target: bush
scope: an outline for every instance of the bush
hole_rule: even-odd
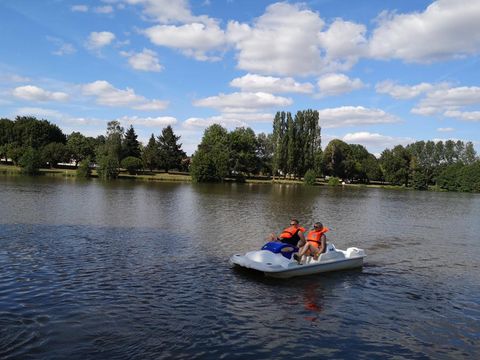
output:
[[[81,161],[78,167],[76,172],[76,176],[80,178],[89,178],[91,175],[90,158],[84,159],[86,160]]]
[[[337,177],[330,177],[328,181],[328,185],[332,186],[336,186],[340,185],[340,179]]]
[[[311,186],[315,185],[316,179],[316,172],[312,169],[308,169],[304,176],[304,184],[310,186]]]
[[[104,155],[99,157],[97,165],[97,171],[99,178],[106,180],[110,179],[114,179],[118,177],[119,171],[119,163],[116,157],[112,155]]]
[[[142,168],[142,160],[136,157],[130,156],[125,158],[121,161],[121,166],[127,170],[129,174],[134,175],[138,172],[138,170]]]
[[[22,172],[26,174],[33,175],[37,174],[39,169],[42,165],[42,160],[39,151],[34,149],[30,147],[26,149],[26,150],[20,159],[19,162],[20,167],[22,167]]]

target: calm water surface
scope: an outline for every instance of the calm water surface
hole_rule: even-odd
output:
[[[96,181],[82,182],[71,179],[0,177],[0,359],[164,359],[176,358],[276,359],[297,358],[398,359],[478,359],[480,355],[480,195],[462,194],[271,185],[225,184],[210,185],[138,183],[122,181],[107,184]],[[260,247],[269,232],[282,230],[294,214],[308,228],[315,221],[321,221],[331,228],[329,239],[339,248],[354,246],[363,247],[368,255],[364,269],[285,280],[268,279],[231,268],[227,260],[232,253],[244,252]]]

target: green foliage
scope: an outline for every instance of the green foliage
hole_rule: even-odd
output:
[[[191,171],[191,175],[194,182],[216,182],[221,181],[228,175],[229,169],[229,152],[228,135],[227,130],[218,124],[214,124],[207,128],[204,133],[202,140],[192,158]]]
[[[85,158],[87,159],[82,160],[79,165],[76,172],[76,176],[80,178],[84,178],[85,179],[90,178],[92,170],[91,169],[90,165],[91,159],[89,158]]]
[[[475,192],[480,192],[480,162],[478,159],[476,162],[466,165],[460,162],[447,166],[440,174],[437,179],[437,186],[443,189],[450,191]]]
[[[46,145],[41,149],[42,157],[43,161],[49,164],[50,168],[55,167],[60,162],[64,162],[68,157],[68,152],[65,144],[52,142]]]
[[[34,175],[38,173],[38,171],[43,164],[40,152],[36,149],[29,147],[25,151],[19,161],[19,164],[22,168],[22,172],[29,175]]]
[[[67,138],[67,145],[66,145],[69,158],[72,160],[74,160],[76,165],[81,161],[89,157],[94,157],[94,149],[95,147],[93,138],[88,138],[78,132],[72,132]]]
[[[108,180],[117,178],[119,173],[119,165],[118,158],[110,153],[105,155],[97,155],[97,171],[98,177],[104,180]]]
[[[137,139],[137,135],[132,125],[130,125],[130,128],[126,131],[125,136],[123,142],[123,153],[122,157],[124,158],[129,157],[141,158],[140,144]]]
[[[144,168],[150,169],[152,171],[158,167],[159,159],[159,151],[158,146],[153,133],[152,134],[147,145],[143,150],[142,153],[141,157],[143,162]]]
[[[254,172],[257,166],[258,162],[256,151],[257,149],[257,140],[254,131],[250,128],[246,128],[240,127],[229,133],[228,137],[230,148],[229,171],[237,176],[243,176],[248,175]]]
[[[162,130],[162,134],[158,137],[159,157],[160,155],[159,164],[167,173],[171,169],[180,169],[182,161],[186,156],[185,152],[181,148],[181,144],[177,144],[180,137],[175,135],[171,126],[170,125]]]
[[[315,170],[311,169],[308,169],[304,176],[304,184],[307,185],[311,186],[315,185],[316,179],[316,174]]]
[[[388,149],[383,151],[381,155],[380,161],[384,174],[386,181],[397,185],[403,185],[408,186],[410,177],[410,168],[411,154],[401,145],[397,145],[391,150]]]
[[[136,174],[142,167],[142,160],[138,158],[130,156],[125,158],[121,161],[121,166],[124,168],[132,175]]]
[[[330,177],[328,180],[328,185],[333,186],[339,186],[340,184],[340,179],[337,177]]]
[[[327,175],[343,178],[347,177],[349,170],[353,166],[350,146],[346,143],[338,139],[334,139],[328,144],[323,153],[324,173]]]
[[[273,135],[271,134],[266,135],[265,133],[261,133],[257,135],[256,140],[257,145],[256,150],[256,157],[257,161],[256,172],[266,175],[272,175],[273,146]]]

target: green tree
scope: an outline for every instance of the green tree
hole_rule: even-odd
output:
[[[258,161],[256,169],[257,174],[258,173],[271,175],[272,173],[273,147],[273,134],[261,133],[257,135],[256,141],[257,145],[256,153],[256,157]]]
[[[91,159],[88,157],[81,161],[77,169],[76,174],[77,177],[86,179],[91,177],[92,170],[90,165]]]
[[[257,166],[258,162],[256,151],[257,149],[257,140],[254,131],[250,128],[239,127],[228,134],[230,149],[230,156],[229,167],[230,171],[237,175],[242,175],[240,176],[248,175],[254,172]]]
[[[138,158],[130,156],[125,158],[121,161],[121,166],[127,170],[129,174],[133,175],[138,173],[138,172],[142,167],[142,160]]]
[[[78,166],[78,163],[88,157],[94,157],[94,148],[95,150],[94,142],[92,138],[88,138],[78,132],[72,132],[67,138],[67,149],[70,159],[75,161],[75,166]]]
[[[152,171],[157,168],[158,168],[159,160],[159,151],[157,142],[156,142],[154,134],[152,132],[152,134],[147,145],[143,150],[142,153],[141,157],[143,162],[144,167],[150,169],[150,171]]]
[[[287,113],[287,128],[286,145],[287,151],[286,172],[295,176],[298,169],[297,165],[298,161],[297,154],[298,154],[297,147],[297,141],[296,136],[297,130],[293,119],[290,113]]]
[[[287,127],[286,112],[277,112],[274,119],[273,126],[272,142],[273,146],[272,171],[274,176],[278,173],[285,175],[287,171],[288,138],[287,133]]]
[[[316,179],[316,174],[315,170],[311,169],[308,169],[304,176],[304,184],[310,186],[315,185]]]
[[[214,124],[206,129],[197,150],[192,158],[191,169],[191,173],[192,179],[196,182],[204,182],[221,181],[228,175],[229,169],[229,152],[228,135],[227,130],[218,124]]]
[[[118,158],[111,154],[104,154],[98,155],[97,153],[97,173],[99,178],[105,180],[116,179],[119,174],[119,165]]]
[[[19,165],[21,166],[22,170],[25,174],[33,175],[37,174],[39,170],[43,163],[39,150],[35,149],[31,147],[28,147],[23,154],[19,161]]]
[[[408,186],[410,178],[410,166],[411,156],[409,152],[401,145],[397,145],[391,150],[387,149],[382,152],[381,156],[380,161],[385,178],[386,181],[395,184]]]
[[[162,134],[158,138],[158,144],[160,153],[160,164],[168,174],[169,169],[180,169],[182,161],[186,156],[185,152],[181,148],[181,144],[177,143],[181,136],[176,136],[173,131],[172,127],[170,125],[162,130]]]
[[[44,162],[48,163],[50,168],[56,167],[59,162],[65,162],[68,158],[68,153],[67,148],[64,144],[52,142],[44,146],[41,150],[42,158]]]
[[[21,146],[27,147],[31,147],[38,149],[51,142],[66,143],[66,137],[57,125],[52,124],[46,120],[39,120],[34,117],[26,116],[17,116],[14,123],[12,140]]]
[[[130,157],[141,158],[140,144],[136,137],[138,137],[132,125],[130,125],[130,127],[125,133],[124,139],[123,142],[123,158]]]
[[[351,152],[350,146],[346,143],[339,139],[335,139],[331,141],[326,147],[323,154],[324,172],[327,175],[338,177],[343,179],[347,177],[347,174],[351,165],[351,161],[347,164],[347,160],[351,160]]]

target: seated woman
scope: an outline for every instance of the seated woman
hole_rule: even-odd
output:
[[[316,222],[314,225],[314,229],[309,232],[306,239],[306,243],[299,251],[299,253],[294,255],[295,260],[297,260],[299,264],[303,256],[306,255],[313,255],[314,260],[317,260],[320,254],[324,253],[326,249],[326,238],[325,233],[330,230],[326,227],[325,228],[321,222]]]

